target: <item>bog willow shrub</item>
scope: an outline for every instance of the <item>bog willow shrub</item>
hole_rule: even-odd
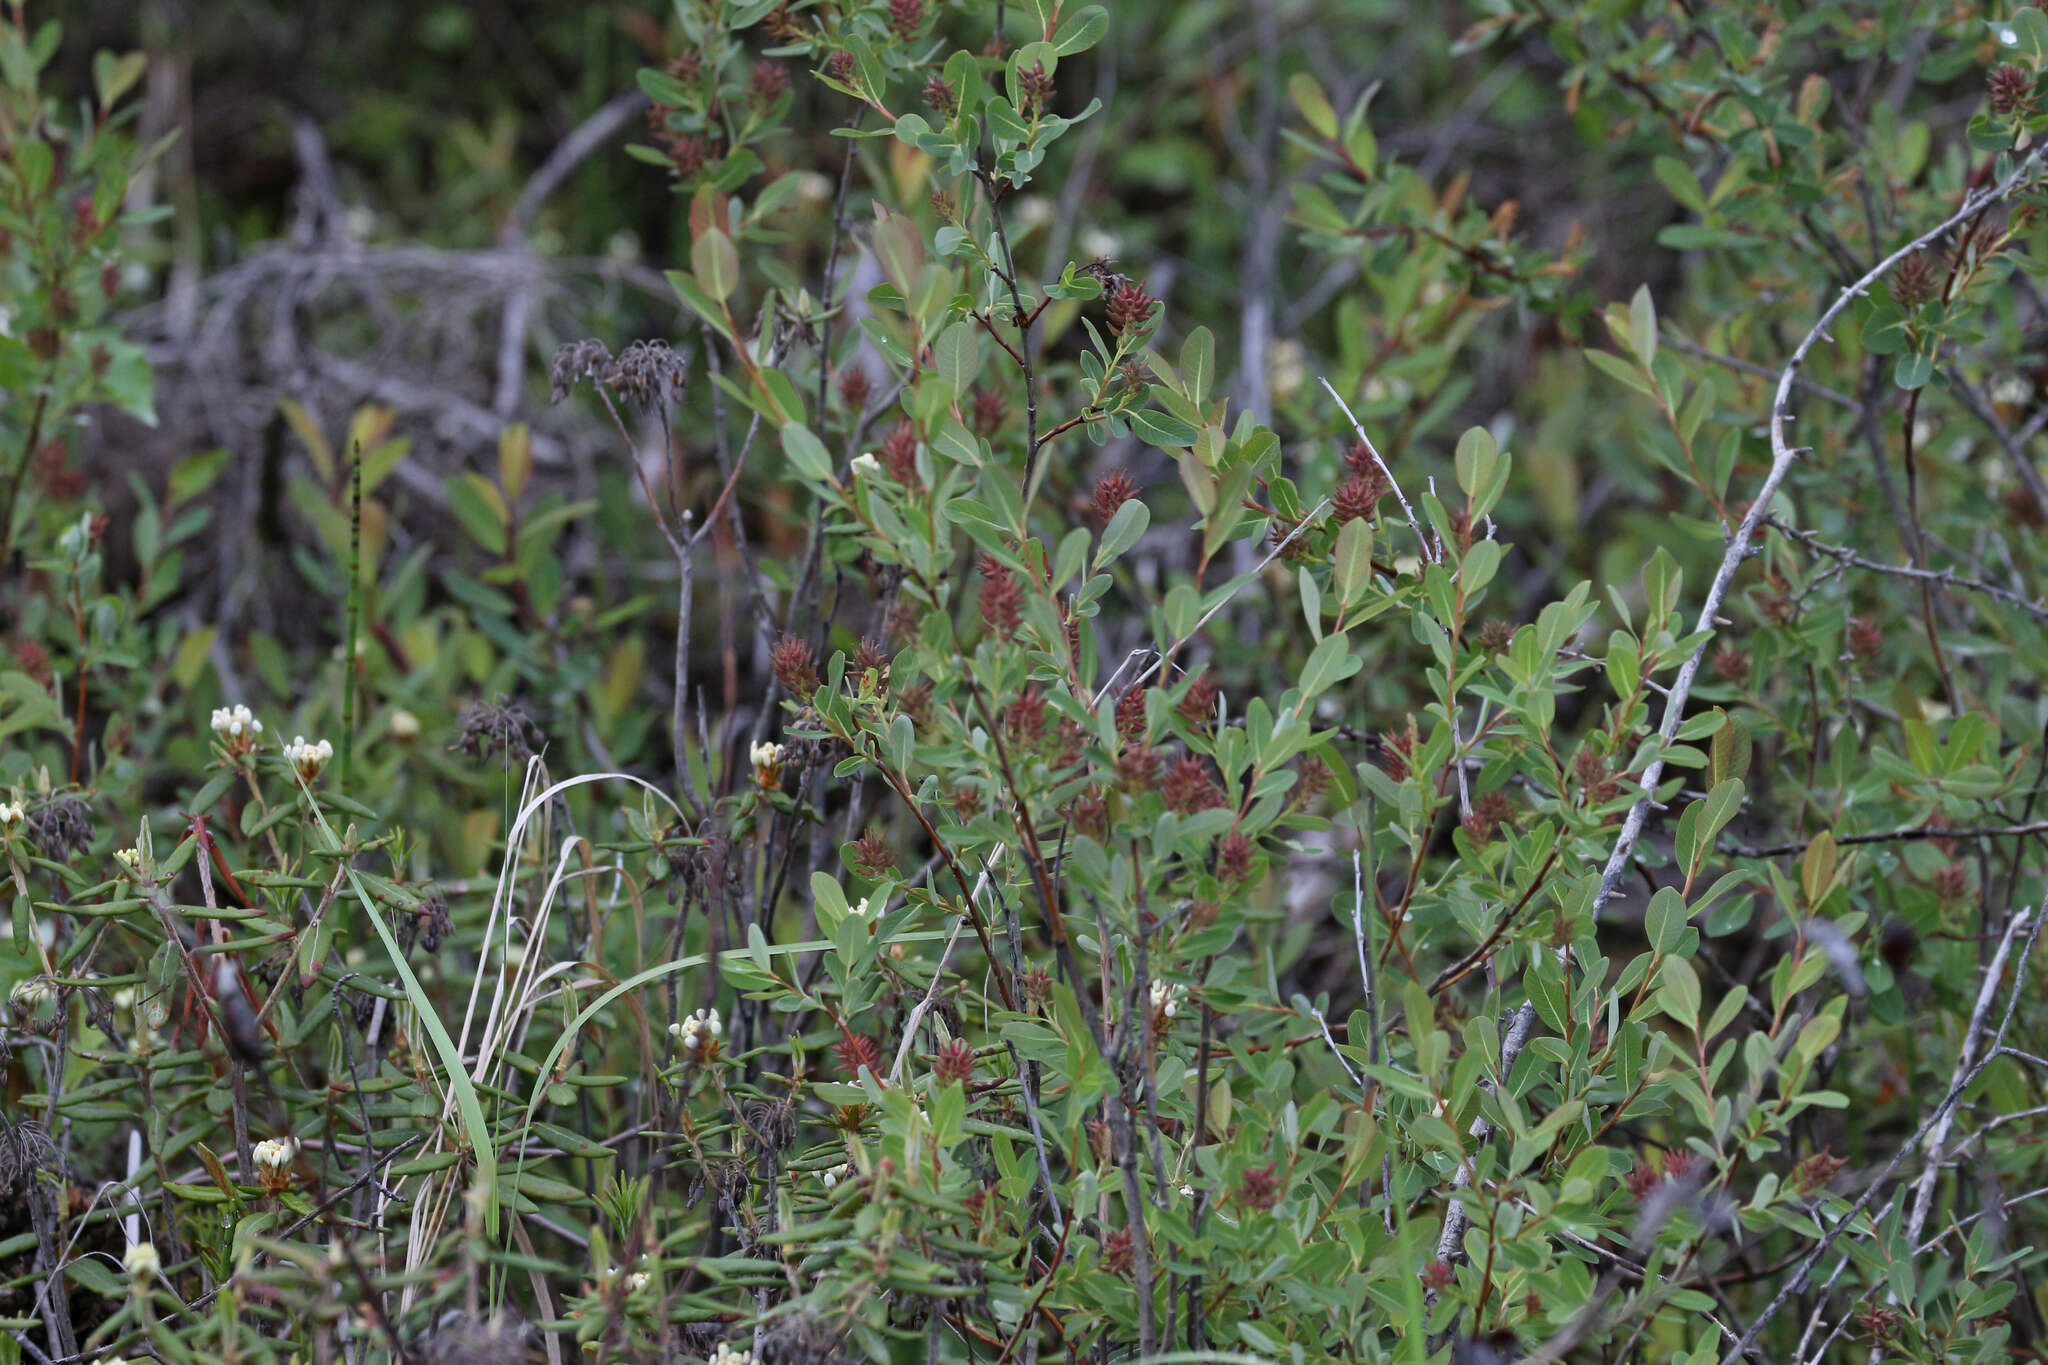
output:
[[[1181,316],[1143,261],[1048,259],[1039,232],[1098,107],[1099,48],[1122,18],[1097,5],[779,4],[679,4],[639,158],[664,168],[688,213],[682,346],[575,344],[550,376],[658,451],[635,461],[675,636],[595,655],[567,618],[555,536],[589,510],[534,490],[524,431],[507,434],[498,475],[451,478],[450,509],[488,581],[449,570],[476,634],[423,610],[417,568],[370,565],[334,612],[422,658],[327,666],[364,708],[194,695],[176,822],[151,798],[25,780],[1,829],[23,955],[58,926],[10,998],[9,1034],[31,1058],[1,1177],[39,1193],[22,1282],[71,1284],[8,1327],[51,1359],[146,1347],[167,1358],[910,1360],[1997,1360],[2039,1335],[2041,779],[2044,770],[2041,413],[2021,344],[2037,317],[2046,18],[1725,7],[1487,5],[1454,50],[1541,61],[1609,169],[1669,196],[1658,281],[1601,308],[1587,234],[1439,182],[1380,145],[1369,90],[1332,98],[1308,57],[1246,73],[1288,125],[1265,171],[1291,195],[1290,248],[1352,294],[1270,353],[1246,315]],[[517,702],[479,704],[450,738],[525,782],[483,793],[366,743],[354,774],[325,741],[267,750],[256,711],[332,733],[417,693],[451,653],[474,684],[566,672],[577,752],[667,750],[641,772],[564,773]],[[67,1177],[41,1144],[68,1123],[148,1152],[100,1171],[157,1223],[153,1243],[48,1197]],[[1516,328],[1574,340],[1553,385],[1474,412],[1461,371]],[[90,794],[144,809],[60,853],[54,808]],[[101,1239],[57,1278],[63,1217]],[[825,118],[836,160],[800,165],[810,111]],[[1242,383],[1272,353],[1303,372]]]

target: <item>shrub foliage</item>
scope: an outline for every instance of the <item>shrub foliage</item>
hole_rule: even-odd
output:
[[[2042,787],[2048,768],[2040,339],[2048,17],[1996,7],[1484,3],[1414,42],[1486,78],[1427,140],[1303,37],[1301,5],[1191,6],[681,0],[644,23],[635,173],[670,183],[679,235],[663,336],[555,340],[505,323],[512,407],[461,468],[431,418],[372,403],[344,416],[285,394],[266,506],[289,540],[253,593],[209,581],[252,452],[202,448],[95,486],[69,462],[114,409],[152,421],[150,366],[115,308],[155,249],[132,90],[149,58],[99,56],[82,102],[54,90],[55,24],[1,21],[0,620],[0,847],[12,898],[0,1022],[0,1360],[1347,1361],[2001,1359],[2040,1339]],[[1489,88],[1600,163],[1659,223],[1617,267],[1619,226],[1526,207],[1461,169],[1458,126]],[[1165,183],[1200,81],[1221,81],[1238,198],[1205,186],[1193,221],[1131,208],[1111,249],[1090,176]],[[548,444],[545,421],[610,432],[599,459]],[[1151,58],[1222,24],[1196,78]]]

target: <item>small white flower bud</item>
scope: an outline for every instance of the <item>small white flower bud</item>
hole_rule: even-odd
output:
[[[124,1268],[134,1282],[141,1284],[154,1280],[161,1273],[161,1261],[156,1249],[151,1242],[136,1242],[127,1249],[123,1261]]]

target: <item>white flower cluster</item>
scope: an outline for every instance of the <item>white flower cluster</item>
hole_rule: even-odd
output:
[[[697,1010],[693,1015],[669,1026],[669,1032],[678,1039],[685,1052],[693,1058],[703,1055],[707,1043],[715,1042],[722,1034],[722,1022],[716,1008]]]
[[[115,850],[114,856],[117,862],[125,872],[131,876],[140,875],[142,861],[139,849],[134,847]]]
[[[264,727],[246,705],[238,704],[232,707],[216,708],[211,713],[210,726],[217,737],[231,750],[245,752],[258,746]]]
[[[21,823],[25,818],[25,807],[20,803],[0,802],[0,830]]]
[[[757,785],[766,790],[772,790],[780,784],[782,767],[787,754],[785,746],[771,742],[761,742],[751,746],[749,755]]]
[[[849,1163],[840,1163],[821,1173],[821,1181],[825,1190],[829,1192],[850,1177],[851,1172]]]
[[[294,739],[282,750],[286,761],[294,766],[308,783],[318,776],[333,756],[334,751],[330,741],[323,739],[310,743],[301,735],[295,735]]]
[[[707,1365],[755,1365],[755,1357],[749,1348],[737,1348],[729,1342],[720,1344],[708,1359]]]
[[[870,903],[869,898],[863,897],[858,903],[850,907],[850,914],[857,919],[866,919],[870,913]]]
[[[881,472],[881,463],[872,452],[864,452],[852,459],[850,466],[852,473],[858,477],[873,477]]]
[[[296,1140],[290,1137],[280,1139],[266,1139],[255,1144],[252,1150],[252,1157],[257,1167],[266,1172],[279,1172],[289,1167],[296,1153]]]
[[[1171,1020],[1176,1017],[1186,996],[1186,987],[1154,979],[1149,988],[1150,1005],[1154,1014],[1165,1020]]]

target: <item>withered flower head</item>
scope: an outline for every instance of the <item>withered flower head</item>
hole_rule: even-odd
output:
[[[552,402],[559,405],[577,382],[597,380],[612,369],[612,357],[608,348],[596,339],[586,339],[563,345],[558,348],[551,364]]]
[[[687,364],[663,340],[640,340],[632,343],[619,354],[602,380],[625,400],[643,407],[668,406],[681,396],[687,381]]]

